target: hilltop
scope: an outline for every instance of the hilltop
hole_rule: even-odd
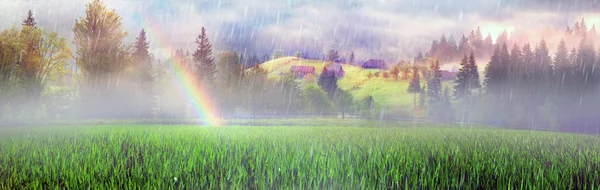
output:
[[[377,106],[383,107],[385,112],[401,112],[408,113],[413,111],[413,100],[414,96],[406,92],[409,84],[408,80],[395,79],[391,77],[386,79],[381,74],[385,72],[389,72],[389,70],[375,69],[365,69],[359,66],[347,64],[341,64],[346,75],[338,81],[339,88],[348,92],[356,99],[360,100],[372,96]],[[307,78],[299,80],[302,82],[311,82],[309,80],[316,82],[325,65],[332,63],[319,60],[310,60],[294,57],[283,57],[260,64],[262,67],[267,70],[271,79],[277,79],[282,74],[289,73],[292,66],[311,66],[315,67],[316,73],[314,79]],[[453,89],[452,81],[444,81],[444,86]],[[425,85],[426,81],[422,79],[422,85]],[[371,78],[368,77],[370,72]],[[377,72],[380,75],[377,77]]]

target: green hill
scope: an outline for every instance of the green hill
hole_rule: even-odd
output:
[[[411,112],[413,109],[413,95],[406,92],[410,81],[390,78],[386,79],[381,76],[377,77],[368,78],[369,73],[373,74],[386,72],[386,70],[372,69],[364,69],[358,66],[342,64],[345,73],[344,77],[340,79],[338,83],[340,88],[348,92],[357,99],[364,99],[371,95],[376,103],[390,111],[396,111]],[[269,78],[275,79],[282,74],[289,73],[292,66],[314,66],[316,70],[316,77],[317,79],[324,67],[329,62],[324,62],[320,60],[307,60],[295,57],[284,57],[263,63],[262,67],[269,71]],[[443,85],[452,89],[452,81],[444,81]],[[427,82],[422,80],[422,86]],[[302,79],[305,81],[311,79]]]

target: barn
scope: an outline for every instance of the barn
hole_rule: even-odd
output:
[[[388,67],[384,60],[379,60],[375,59],[371,59],[362,64],[362,68],[367,69],[380,69],[384,70],[388,69]]]
[[[315,67],[311,66],[293,66],[290,68],[290,72],[294,73],[298,78],[304,78],[306,75],[311,74],[315,75],[315,71],[316,71]]]

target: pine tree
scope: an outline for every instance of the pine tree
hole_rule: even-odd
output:
[[[583,17],[580,23],[579,22],[579,27],[578,34],[581,38],[582,37],[586,36],[588,30],[586,25],[585,20]]]
[[[441,99],[442,93],[442,74],[440,68],[439,61],[436,60],[436,61],[431,64],[431,76],[427,84],[427,95],[430,101],[438,101]]]
[[[486,92],[491,93],[497,95],[501,98],[503,98],[505,92],[506,82],[508,71],[507,72],[508,66],[508,62],[510,57],[507,48],[506,43],[501,46],[496,46],[496,49],[489,62],[486,68],[485,76],[485,80]]]
[[[509,68],[510,78],[515,78],[519,77],[518,72],[519,72],[521,67],[522,67],[523,58],[523,54],[520,48],[520,47],[515,44],[514,44],[511,50],[509,61],[510,63]]]
[[[294,57],[301,58],[303,57],[303,55],[301,51],[297,51],[294,53]]]
[[[468,39],[463,35],[458,45],[458,54],[461,55],[465,55],[472,51],[469,43]],[[460,60],[460,55],[459,58]]]
[[[419,63],[417,62],[423,61],[421,60],[425,57],[424,56],[422,52],[419,52],[416,57],[415,57],[413,61],[415,63]]]
[[[543,81],[547,81],[552,73],[551,60],[549,53],[549,50],[547,46],[546,41],[542,39],[536,48],[535,53],[535,63],[536,69],[539,79]]]
[[[154,81],[153,74],[153,68],[151,62],[151,57],[149,51],[149,43],[148,43],[145,30],[141,30],[138,36],[134,45],[134,50],[132,55],[134,62],[134,66],[137,75],[135,80],[137,86],[135,90],[137,95],[136,98],[137,102],[137,106],[140,116],[144,117],[146,116],[150,116],[152,111],[153,105],[152,106],[153,88]]]
[[[571,36],[573,33],[573,29],[572,31],[568,25],[565,31],[565,35],[567,36]]]
[[[333,62],[338,61],[339,57],[338,51],[332,49],[328,51],[326,61]]]
[[[508,70],[508,76],[507,85],[508,89],[507,89],[509,94],[518,94],[518,93],[523,82],[524,82],[522,78],[524,73],[522,62],[523,62],[523,54],[520,48],[520,47],[515,44],[514,44],[511,50],[509,61]],[[514,103],[516,100],[516,98],[512,98]]]
[[[25,26],[34,27],[34,28],[36,27],[36,23],[37,23],[34,18],[33,15],[32,11],[30,10],[29,9],[28,16],[23,22],[22,25]]]
[[[437,60],[431,64],[431,71],[430,78],[428,81],[426,90],[427,90],[428,103],[428,107],[427,111],[429,116],[439,120],[445,120],[444,117],[446,111],[445,107],[445,103],[442,94],[443,93],[442,88],[442,76],[439,64]]]
[[[452,109],[451,96],[449,92],[449,90],[446,86],[446,88],[444,88],[442,106],[442,112],[443,120],[441,121],[448,122],[453,122],[454,118],[454,110]]]
[[[419,105],[418,105],[420,109],[424,109],[425,108],[426,100],[428,99],[426,91],[427,87],[428,86],[424,86],[419,94]]]
[[[594,24],[588,33],[588,35],[589,35],[591,39],[596,39],[598,34],[596,28]]]
[[[471,87],[472,85],[470,84],[472,71],[471,73],[468,61],[469,57],[465,54],[460,64],[459,72],[457,73],[457,77],[454,82],[455,83],[454,94],[455,98],[458,99],[465,99],[471,96]]]
[[[329,96],[330,100],[332,100],[335,95],[336,89],[338,88],[337,83],[337,78],[334,71],[332,70],[327,69],[327,66],[324,66],[322,71],[319,77],[318,84]]]
[[[458,46],[454,38],[455,37],[451,35],[448,40],[448,48],[449,46],[448,52],[449,50],[448,55],[451,57],[448,57],[452,60],[456,58],[455,56],[458,50]]]
[[[470,88],[471,89],[477,89],[481,88],[480,76],[478,67],[476,63],[475,57],[473,52],[471,52],[468,62],[468,70],[470,73],[470,78],[469,76],[470,82],[469,80]]]
[[[578,53],[576,48],[573,48],[570,52],[568,57],[569,63],[573,65],[575,64],[577,59],[577,55]]]
[[[354,64],[356,60],[355,59],[355,55],[353,51],[352,51],[349,58],[349,62],[350,64]]]
[[[418,94],[422,92],[423,90],[420,85],[420,80],[419,71],[417,67],[415,65],[413,68],[413,73],[412,78],[409,84],[409,86],[407,90],[407,92],[412,94],[414,95],[414,99],[413,104],[414,102],[414,107],[416,110],[416,94]]]
[[[557,115],[558,120],[561,125],[563,131],[576,132],[597,132],[598,129],[597,124],[600,120],[597,115],[598,107],[600,107],[600,101],[595,94],[599,93],[600,81],[600,74],[598,71],[599,68],[593,41],[589,40],[584,36],[581,41],[577,51],[573,50],[571,57],[574,59],[572,73],[566,77],[565,81],[566,85],[562,85],[562,94],[556,98],[555,103],[559,111]]]
[[[508,34],[506,30],[505,30],[499,35],[498,36],[496,40],[496,43],[499,44],[503,44],[508,43]]]
[[[199,81],[203,82],[212,83],[216,78],[217,69],[215,63],[214,59],[212,56],[212,46],[210,43],[204,27],[201,28],[201,33],[196,40],[197,48],[193,55],[193,60],[196,66],[196,74]]]
[[[434,57],[445,61],[447,60],[448,52],[449,47],[448,42],[445,36],[446,35],[442,35],[440,39],[438,50],[435,55],[434,53],[433,56]]]
[[[438,52],[440,49],[440,45],[438,41],[437,40],[433,40],[429,51],[429,56],[434,57],[438,54]]]
[[[493,42],[491,35],[491,34],[488,33],[487,37],[484,39],[483,44],[483,48],[486,53],[492,52],[494,47]]]
[[[284,54],[283,50],[279,49],[277,49],[272,52],[270,60],[272,60],[280,58],[284,56]]]
[[[558,46],[553,63],[554,64],[555,72],[555,80],[554,80],[559,87],[564,83],[568,73],[570,73],[571,63],[569,59],[569,53],[564,40],[561,40]]]

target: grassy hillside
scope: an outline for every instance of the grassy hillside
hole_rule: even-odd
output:
[[[363,99],[371,95],[377,104],[382,106],[391,110],[395,110],[412,111],[413,95],[406,92],[410,81],[404,80],[395,80],[392,78],[385,79],[380,76],[369,79],[367,75],[370,73],[385,72],[385,70],[371,69],[364,69],[358,66],[343,64],[342,66],[345,72],[345,77],[339,80],[339,84],[340,88],[347,91],[357,99]],[[278,59],[272,60],[262,64],[263,68],[268,69],[270,78],[276,78],[282,73],[289,73],[291,67],[296,65],[309,66],[315,66],[317,78],[321,74],[323,67],[328,63],[318,60],[306,60],[295,57],[284,57]],[[443,85],[452,89],[453,86],[452,81],[444,81]],[[426,81],[422,80],[422,86],[425,85]]]

